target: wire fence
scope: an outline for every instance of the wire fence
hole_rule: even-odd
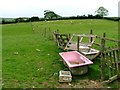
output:
[[[49,27],[40,27],[39,25],[31,23],[32,31],[34,34],[38,34],[42,37],[47,38],[50,40],[53,40],[54,38],[53,34],[55,34],[53,33],[60,30],[56,29],[58,30],[54,30]]]

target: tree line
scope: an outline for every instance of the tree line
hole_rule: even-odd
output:
[[[62,20],[77,19],[105,19],[109,20],[118,21],[120,20],[120,18],[116,17],[104,17],[108,15],[108,10],[102,6],[100,7],[95,11],[96,15],[89,14],[86,16],[87,15],[83,15],[79,16],[81,15],[67,17],[63,17],[57,14],[53,11],[47,10],[44,11],[44,17],[42,18],[37,17],[39,16],[34,16],[30,18],[23,17],[17,18],[13,19],[15,20],[7,21],[3,18],[2,17],[2,22],[0,23],[5,24],[15,23],[22,22],[28,22],[41,21],[56,20]]]

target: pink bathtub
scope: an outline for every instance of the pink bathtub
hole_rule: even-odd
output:
[[[87,58],[78,52],[76,51],[70,51],[68,52],[63,52],[58,54],[62,57],[62,58],[64,62],[65,66],[66,64],[67,66],[70,70],[72,73],[72,74],[76,75],[80,75],[84,74],[88,72],[88,65],[92,64],[94,63]]]

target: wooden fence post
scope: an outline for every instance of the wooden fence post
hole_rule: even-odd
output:
[[[41,36],[41,28],[39,26],[39,32]]]
[[[40,29],[38,25],[38,33],[40,33]]]
[[[57,29],[57,33],[59,33],[59,29]]]
[[[119,75],[118,76],[120,79],[120,19],[119,22],[117,23],[119,23],[118,36],[118,55],[119,59],[118,57],[119,66],[118,64],[119,71]]]
[[[116,67],[115,58],[116,60],[115,55],[115,50],[112,51],[113,55],[113,68],[114,72],[113,75],[115,75],[116,71]]]
[[[119,60],[119,51],[117,50],[115,50],[115,59],[116,57],[115,61],[116,59],[115,63],[116,61],[116,67],[118,77],[120,75],[119,68],[119,62],[118,64]]]
[[[32,22],[30,21],[32,29],[33,34],[34,32],[34,30]]]
[[[77,50],[79,53],[79,45],[80,37],[78,35],[77,42]]]
[[[109,75],[109,79],[112,75],[112,70],[111,72],[112,64],[112,59],[111,52],[108,53],[108,60],[109,58],[108,63],[109,66],[108,67]],[[110,51],[110,46],[109,49]]]
[[[41,28],[41,36],[43,36],[43,28]]]
[[[49,30],[51,30],[49,26],[48,36],[50,41],[51,37],[51,31]]]
[[[102,54],[101,59],[101,80],[103,81],[105,78],[105,56],[104,52],[105,48],[105,39],[104,39],[106,35],[104,32],[103,37],[101,40],[101,56]]]
[[[90,35],[94,34],[93,33],[92,28],[90,31]],[[90,39],[90,44],[92,42],[93,38],[91,36]]]

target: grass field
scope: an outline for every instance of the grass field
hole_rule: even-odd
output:
[[[40,26],[42,29],[42,27],[45,28],[45,27],[48,28],[50,27],[52,30],[56,30],[59,29],[61,33],[72,33],[70,34],[76,33],[85,34],[89,34],[89,32],[92,28],[94,34],[101,36],[102,36],[104,32],[107,34],[107,37],[115,39],[118,39],[118,22],[115,22],[106,20],[102,20],[96,19],[98,20],[94,19],[96,20],[93,19],[87,20],[82,19],[84,20],[68,20],[54,21],[50,21],[37,23],[37,22],[33,24]]]
[[[69,70],[62,64],[64,63],[59,60],[61,59],[58,53],[63,51],[57,47],[56,41],[52,40],[47,40],[49,39],[43,37],[38,33],[34,33],[32,32],[32,28],[30,23],[16,23],[18,24],[13,24],[3,25],[2,28],[3,41],[2,42],[3,47],[2,48],[2,73],[3,85],[2,83],[3,88],[34,88],[57,87],[73,87],[77,84],[81,82],[78,81],[81,80],[87,79],[90,83],[90,80],[95,80],[97,83],[100,79],[100,68],[99,61],[96,60],[92,66],[91,64],[88,74],[80,76],[75,76],[73,77],[73,81],[70,85],[66,84],[59,83],[58,80],[58,72],[61,70]],[[51,28],[51,30],[54,30],[59,29],[61,33],[81,33],[81,34],[85,33],[87,34],[92,29],[94,34],[96,34],[102,36],[103,32],[107,32],[107,37],[115,39],[118,39],[118,27],[117,22],[110,21],[104,20],[94,20],[90,19],[92,20],[68,20],[64,21],[64,20],[59,21],[35,22],[32,24],[37,25],[41,28]],[[86,84],[82,83],[84,87],[84,85]],[[39,49],[40,51],[36,50]],[[90,86],[85,86],[88,87]]]

